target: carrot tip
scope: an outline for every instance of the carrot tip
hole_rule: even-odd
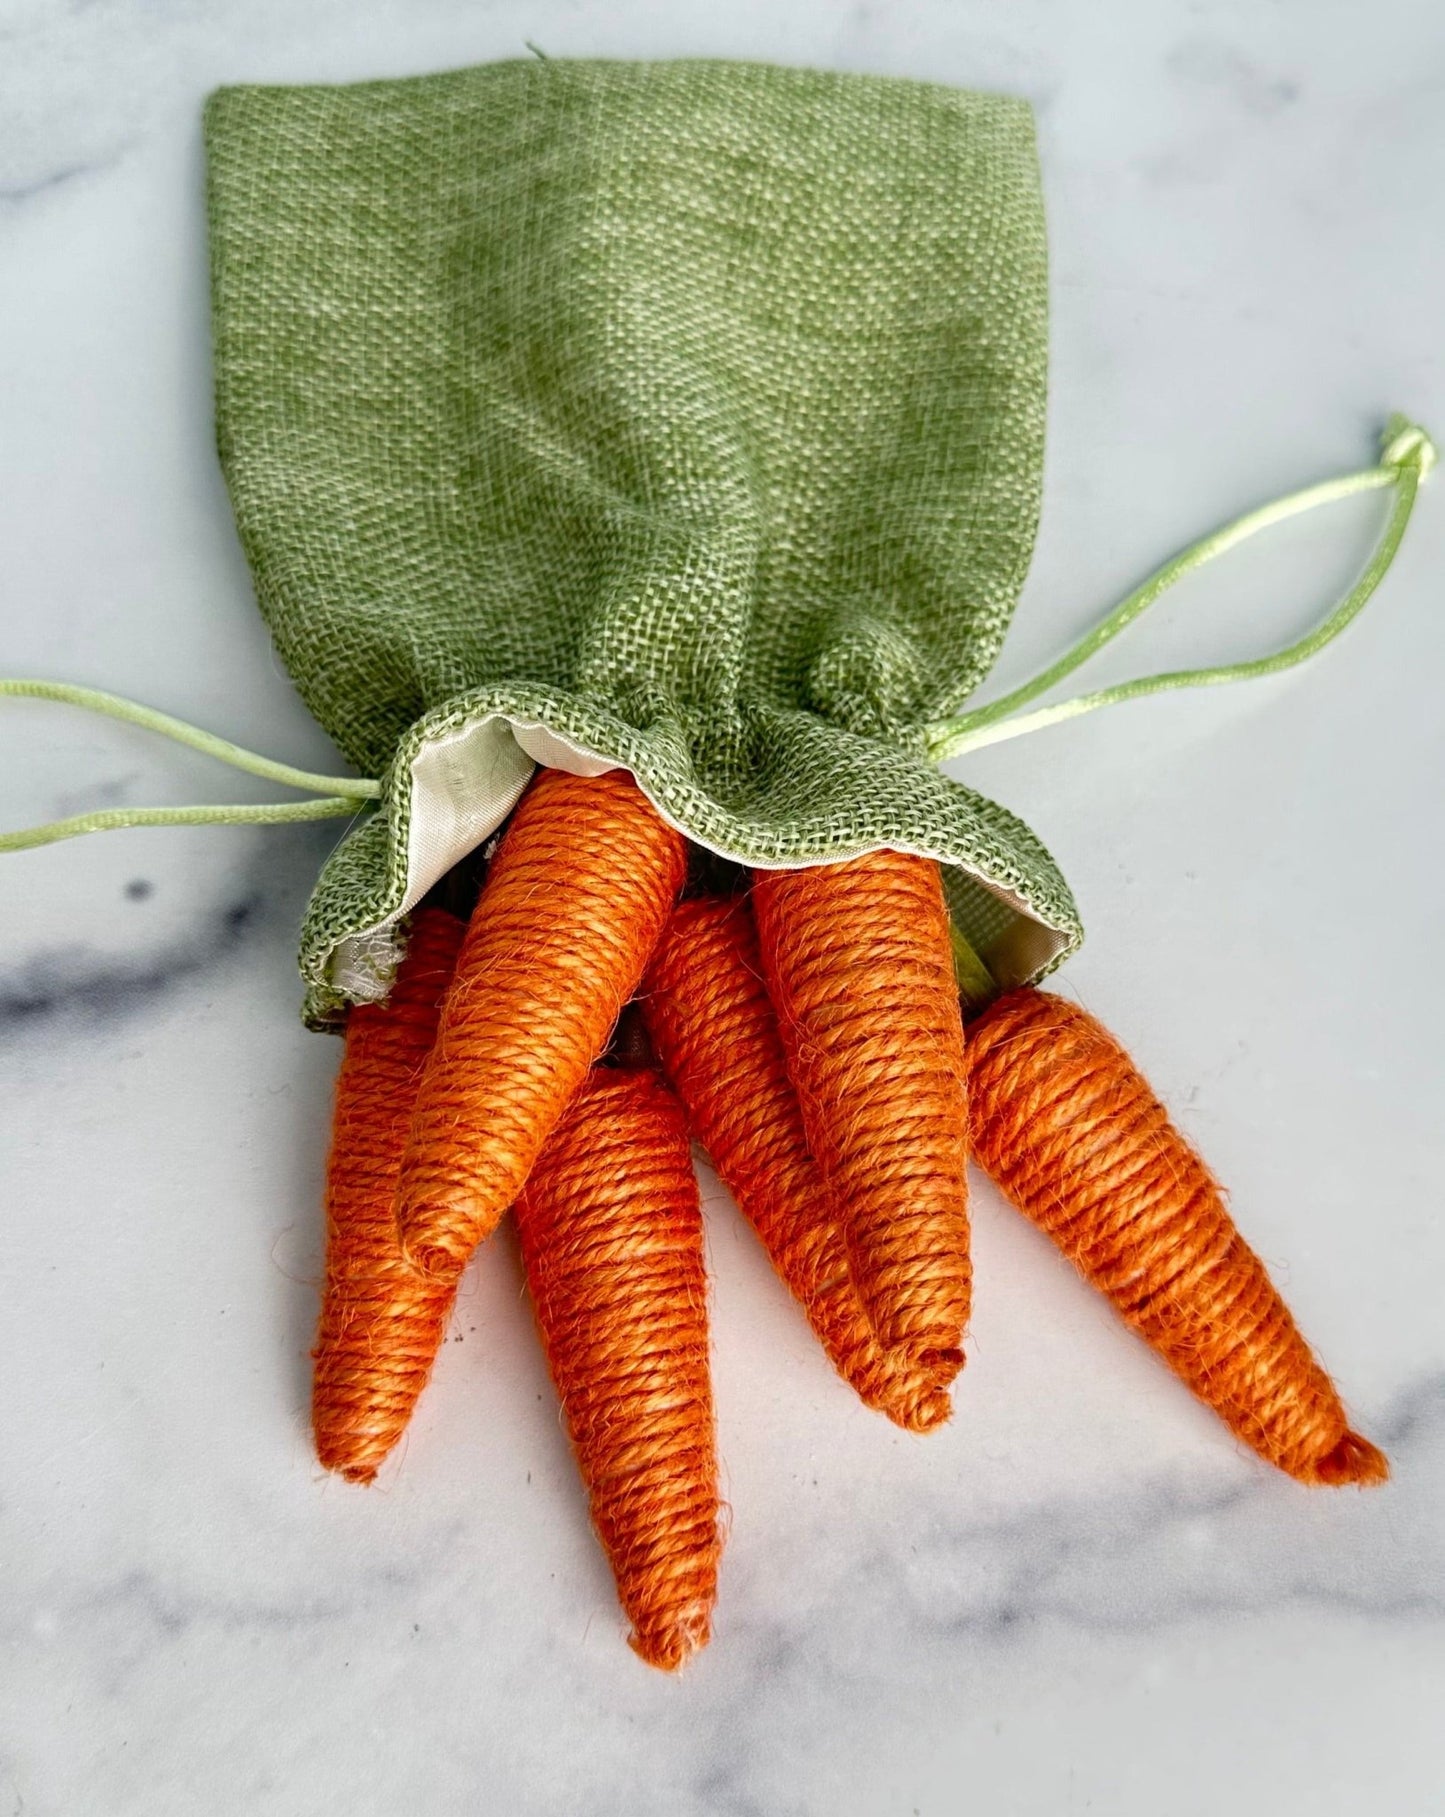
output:
[[[923,1434],[936,1430],[949,1420],[953,1411],[951,1398],[943,1387],[939,1386],[907,1400],[900,1398],[884,1404],[882,1409],[890,1420],[904,1430],[917,1434]]]
[[[382,1460],[380,1456],[357,1456],[358,1447],[338,1443],[334,1437],[324,1438],[318,1433],[315,1442],[318,1461],[328,1473],[338,1475],[348,1482],[364,1485],[369,1484],[376,1478]]]
[[[378,1473],[378,1466],[369,1464],[355,1464],[350,1466],[332,1467],[346,1482],[362,1486],[367,1486],[374,1482]]]
[[[401,1246],[403,1258],[409,1266],[428,1280],[437,1283],[447,1283],[455,1280],[465,1267],[472,1251],[459,1243],[450,1244],[435,1237],[429,1240],[412,1243],[404,1241]]]
[[[635,1625],[628,1639],[629,1646],[647,1664],[663,1671],[674,1672],[685,1664],[708,1643],[711,1635],[710,1620],[710,1604],[699,1603],[667,1620],[644,1629]]]
[[[1335,1447],[1312,1467],[1310,1480],[1318,1485],[1369,1487],[1381,1484],[1388,1480],[1391,1471],[1386,1456],[1368,1440],[1353,1431],[1347,1431]]]

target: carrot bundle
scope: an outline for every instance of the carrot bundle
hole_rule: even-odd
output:
[[[544,770],[522,798],[467,928],[437,908],[420,912],[388,1006],[353,1010],[338,1091],[328,1190],[327,1292],[316,1350],[314,1422],[321,1461],[355,1481],[371,1481],[426,1382],[465,1259],[514,1202],[530,1293],[598,1530],[641,1658],[670,1671],[708,1641],[721,1546],[700,1211],[687,1128],[702,1142],[841,1374],[866,1402],[919,1433],[945,1421],[970,1299],[966,1181],[970,1121],[979,1162],[1199,1396],[1260,1454],[1305,1483],[1375,1483],[1388,1473],[1382,1454],[1349,1428],[1336,1394],[1225,1211],[1217,1188],[1118,1044],[1080,1009],[1030,988],[1006,993],[961,1030],[949,920],[935,863],[887,850],[834,866],[756,874],[749,894],[681,900],[687,848],[621,771],[590,779]],[[647,1035],[626,1017],[605,1062],[597,1058],[638,983]]]
[[[312,1419],[317,1455],[324,1466],[355,1482],[369,1482],[399,1437],[427,1380],[450,1313],[455,1286],[420,1276],[401,1256],[395,1224],[395,1190],[421,1072],[434,1040],[443,993],[450,981],[464,930],[460,919],[430,906],[418,912],[387,1004],[356,1006],[350,1013],[337,1083],[327,1184],[326,1278],[314,1360]]]
[[[453,1280],[520,1191],[542,1145],[603,1045],[624,1003],[635,989],[685,875],[685,840],[662,821],[628,774],[619,770],[588,778],[548,768],[537,775],[523,798],[495,857],[470,922],[432,1056],[421,1083],[396,1201],[403,1248],[412,1264],[441,1280]]]
[[[761,974],[756,933],[747,901],[699,898],[678,903],[646,976],[642,1009],[658,1058],[683,1102],[692,1130],[757,1232],[780,1276],[798,1300],[835,1367],[864,1400],[909,1430],[926,1431],[947,1420],[951,1406],[940,1374],[878,1344],[849,1271],[841,1230],[808,1148],[774,1015]]]
[[[1198,1397],[1216,1410],[1238,1437],[1268,1461],[1308,1485],[1372,1484],[1384,1480],[1389,1470],[1384,1455],[1350,1428],[1339,1399],[1256,1257],[1231,1223],[1216,1182],[1179,1133],[1122,1047],[1086,1012],[1058,997],[1027,988],[1004,994],[969,1026],[970,1085],[975,1156],[1011,1200],[1047,1233]]]
[[[516,1208],[524,1265],[549,1363],[562,1403],[597,1528],[633,1629],[631,1644],[647,1663],[673,1670],[708,1640],[720,1549],[718,1491],[709,1367],[701,1212],[681,1108],[651,1068],[597,1066],[542,1150]]]
[[[954,980],[949,921],[936,862],[885,849],[840,864],[756,873],[752,893],[763,961],[809,1142],[839,1205],[852,1273],[879,1340],[941,1370],[962,1365],[961,1339],[971,1308],[967,1197],[967,1108],[962,1027]]]

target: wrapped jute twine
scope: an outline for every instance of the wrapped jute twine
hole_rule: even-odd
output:
[[[1168,1115],[1121,1045],[1088,1012],[1053,994],[1026,988],[1001,997],[969,1025],[972,1142],[978,1163],[1195,1393],[1254,1451],[1302,1483],[1372,1485],[1389,1475],[1384,1455],[1349,1427],[1339,1396],[1302,1336],[1260,1262],[1229,1218],[1219,1186]]]
[[[590,1498],[592,1517],[616,1576],[620,1600],[632,1624],[631,1645],[648,1663],[670,1670],[708,1641],[722,1540],[709,1357],[701,1208],[682,1109],[656,1072],[645,1065],[595,1067],[545,1145],[515,1209],[524,1265],[545,1351]]]
[[[767,987],[749,903],[742,897],[685,899],[676,909],[645,978],[641,1005],[657,1056],[686,1108],[691,1129],[766,1249],[773,1266],[799,1303],[834,1366],[864,1401],[910,1431],[925,1432],[943,1423],[952,1411],[946,1385],[957,1367],[934,1368],[907,1350],[891,1349],[875,1335],[849,1265],[843,1224],[832,1187],[813,1159]]]
[[[433,1048],[444,998],[452,978],[465,924],[442,908],[429,906],[418,913],[387,1005],[359,1005],[348,1020],[336,1086],[326,1190],[326,1271],[312,1388],[312,1421],[319,1461],[353,1482],[369,1482],[403,1433],[431,1371],[453,1303],[456,1281],[439,1281],[414,1269],[402,1254],[396,1220],[396,1189],[424,1067]]]
[[[947,916],[936,862],[885,850],[843,864],[758,874],[752,894],[767,978],[812,1154],[838,1200],[848,1208],[845,1234],[850,1263],[878,1340],[948,1379],[963,1363],[961,1342],[972,1306],[967,1193],[967,1102],[963,1034]]]
[[[513,1204],[538,1325],[637,1652],[672,1670],[708,1639],[721,1540],[700,1211],[688,1154],[688,1127],[712,1156],[843,1378],[902,1427],[923,1433],[946,1419],[970,1304],[966,1166],[969,1151],[1188,1386],[1261,1456],[1306,1485],[1370,1485],[1387,1477],[1385,1457],[1351,1427],[1337,1393],[1226,1211],[1219,1189],[1118,1042],[1076,1006],[1030,987],[1000,992],[987,964],[948,917],[937,861],[891,848],[809,868],[752,870],[742,891],[683,898],[689,846],[625,768],[584,775],[542,769],[511,816],[466,929],[432,901],[415,912],[388,1003],[353,1008],[338,1083],[327,1193],[327,1263],[312,1402],[318,1457],[353,1482],[369,1482],[403,1431],[440,1345],[461,1267]],[[952,755],[1151,691],[1273,673],[1325,647],[1359,611],[1388,568],[1435,450],[1419,429],[1395,423],[1379,465],[1253,513],[1166,565],[1059,662],[1007,698],[934,727],[932,748]],[[1152,677],[1053,706],[1018,712],[1136,617],[1174,579],[1252,531],[1310,504],[1380,487],[1394,492],[1380,546],[1351,591],[1308,637],[1258,662]],[[0,838],[4,850],[122,825],[301,819],[355,813],[378,798],[378,783],[298,772],[116,697],[54,683],[7,682],[0,693],[63,700],[150,727],[284,785],[320,791],[310,801],[261,807],[107,810]],[[638,990],[652,1045],[609,1041],[624,1005]]]
[[[541,773],[520,804],[489,874],[459,960],[459,983],[447,999],[432,1057],[421,1082],[397,1195],[402,1244],[412,1264],[439,1279],[453,1279],[518,1196],[548,1132],[578,1088],[642,975],[686,873],[686,841],[659,818],[628,775],[620,770],[589,778],[550,769]]]

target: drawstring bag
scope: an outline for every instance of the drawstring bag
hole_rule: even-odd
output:
[[[352,818],[311,899],[300,943],[307,1020],[345,1032],[327,1183],[327,1261],[312,1403],[318,1457],[350,1481],[371,1482],[418,1404],[467,1259],[511,1209],[539,1328],[638,1653],[672,1669],[707,1640],[721,1547],[700,1207],[688,1143],[701,1143],[842,1376],[866,1404],[919,1434],[948,1419],[971,1305],[966,1166],[970,1154],[1241,1441],[1302,1484],[1367,1486],[1387,1475],[1227,1213],[1218,1187],[1117,1042],[1079,1007],[1036,987],[1082,937],[1071,894],[1037,838],[1007,810],[941,773],[937,762],[1139,694],[1276,673],[1317,653],[1355,618],[1388,570],[1435,452],[1423,429],[1392,418],[1377,463],[1253,511],[1167,562],[1040,675],[981,707],[966,704],[996,658],[1027,568],[1039,511],[1046,374],[1045,241],[1031,117],[1022,102],[905,81],[731,64],[536,61],[349,88],[228,88],[206,112],[219,450],[262,609],[299,691],[358,775],[312,776],[126,700],[54,681],[0,682],[0,694],[51,697],[144,724],[306,796],[260,807],[103,810],[0,838],[0,851],[128,824]],[[1188,571],[1288,515],[1368,489],[1390,496],[1377,551],[1330,615],[1298,642],[1253,661],[1152,676],[1046,704],[1042,699]]]
[[[940,860],[957,924],[1000,981],[1019,984],[1049,969],[1081,938],[1072,896],[1038,841],[1007,811],[940,773],[928,756],[928,726],[956,711],[994,663],[1028,565],[1039,511],[1046,383],[1046,246],[1031,113],[1022,102],[901,81],[722,63],[564,62],[531,58],[439,77],[341,88],[227,89],[206,110],[218,429],[223,464],[262,610],[306,703],[361,774],[382,780],[381,806],[326,866],[305,923],[302,964],[313,1022],[386,993],[404,918],[448,867],[488,838],[540,763],[585,773],[624,765],[664,817],[699,845],[751,866],[795,865],[895,846]]]

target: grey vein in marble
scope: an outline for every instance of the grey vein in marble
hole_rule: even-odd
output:
[[[133,959],[98,960],[81,948],[35,953],[0,973],[0,1039],[41,1022],[69,1018],[100,1020],[134,1014],[165,993],[187,982],[243,948],[253,933],[263,898],[254,890],[226,904],[185,939],[165,949]]]
[[[303,1424],[332,1049],[295,1026],[291,948],[327,834],[290,830],[240,845],[82,842],[73,865],[0,861],[0,1030],[7,1085],[0,1339],[0,1810],[41,1817],[949,1817],[1423,1816],[1442,1804],[1437,1715],[1445,1693],[1440,1151],[1439,924],[1443,518],[1429,494],[1379,608],[1300,686],[1144,708],[981,756],[966,778],[1038,825],[1078,891],[1093,936],[1064,983],[1129,1038],[1238,1194],[1239,1212],[1397,1473],[1378,1493],[1306,1493],[1240,1456],[1118,1334],[1075,1281],[979,1208],[979,1315],[956,1427],[916,1446],[872,1425],[821,1372],[774,1359],[808,1337],[712,1224],[724,1461],[736,1514],[712,1649],[677,1683],[650,1674],[630,1656],[512,1267],[494,1248],[465,1290],[466,1344],[448,1350],[405,1455],[372,1492],[321,1478]],[[1445,44],[1436,0],[1371,5],[920,0],[651,5],[638,0],[234,0],[0,0],[0,673],[58,673],[180,702],[220,677],[284,750],[312,733],[259,634],[210,450],[199,104],[217,82],[362,79],[524,54],[763,57],[1011,90],[1038,108],[1054,278],[1048,494],[1038,555],[999,681],[1021,679],[1103,603],[1206,524],[1366,455],[1380,414],[1398,406],[1445,432],[1438,315],[1445,288]],[[1189,630],[1246,646],[1333,586],[1322,526],[1272,542],[1141,636],[1134,667]],[[998,1305],[1036,1322],[1000,1368]],[[130,762],[95,758],[91,802]],[[64,913],[48,916],[45,878],[65,876]],[[1341,864],[1389,848],[1391,866]]]
[[[98,1022],[118,1022],[141,1014],[182,989],[221,974],[244,956],[247,963],[291,971],[297,928],[304,901],[334,834],[323,827],[274,829],[253,838],[254,854],[231,875],[224,894],[195,910],[184,932],[148,949],[137,937],[131,951],[101,954],[77,943],[34,949],[0,963],[0,1044],[45,1028],[48,1038]],[[156,894],[152,879],[132,876],[121,889],[128,903],[146,903]],[[113,854],[127,835],[123,832],[97,835]],[[108,798],[104,784],[87,793],[91,804]],[[0,861],[23,867],[25,854]]]

